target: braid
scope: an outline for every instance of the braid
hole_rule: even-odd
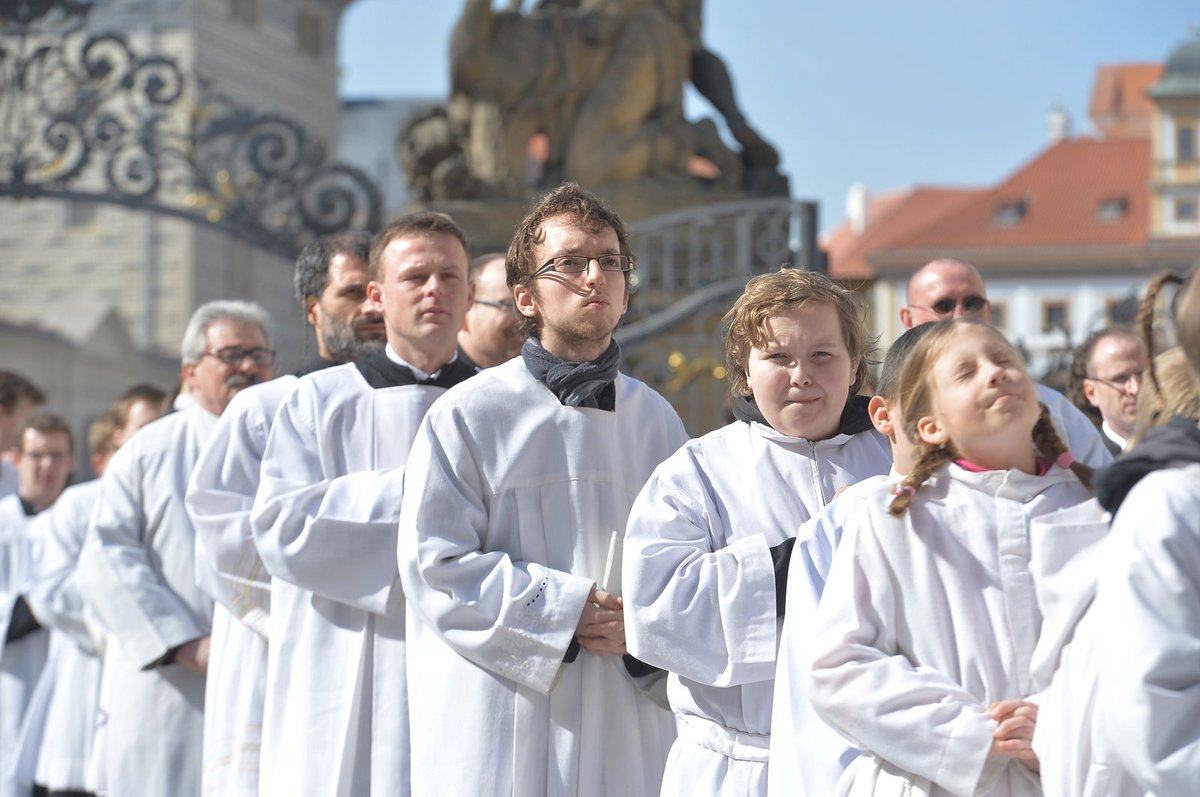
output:
[[[1185,279],[1171,272],[1166,272],[1151,279],[1147,286],[1145,295],[1140,305],[1136,321],[1137,328],[1141,333],[1147,345],[1147,364],[1151,380],[1159,396],[1163,394],[1155,364],[1156,354],[1154,322],[1159,295],[1166,284],[1182,284]]]
[[[912,468],[909,473],[896,489],[894,498],[889,508],[889,513],[894,516],[902,516],[907,510],[915,496],[916,492],[937,469],[957,456],[951,447],[938,447],[922,443]]]
[[[1039,402],[1041,410],[1038,420],[1033,428],[1032,436],[1034,444],[1041,453],[1052,461],[1056,461],[1062,454],[1070,452],[1054,427],[1047,405]],[[1070,468],[1078,479],[1088,490],[1092,492],[1092,481],[1094,472],[1092,468],[1080,462],[1072,462]]]

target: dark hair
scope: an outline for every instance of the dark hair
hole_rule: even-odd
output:
[[[0,406],[5,412],[12,413],[21,399],[25,399],[36,405],[44,404],[46,400],[45,394],[27,378],[16,372],[5,370],[0,370]]]
[[[428,211],[421,211],[396,218],[375,236],[371,243],[368,259],[371,279],[378,281],[383,277],[380,262],[381,255],[391,242],[399,238],[417,235],[449,235],[459,240],[469,261],[470,251],[465,232],[451,217],[443,213]]]
[[[899,397],[900,389],[900,375],[907,355],[921,338],[932,328],[927,322],[907,330],[898,337],[889,348],[882,364],[875,394],[882,396],[889,401],[893,401]]]
[[[129,419],[129,412],[136,403],[147,403],[157,406],[162,412],[169,408],[166,406],[168,394],[156,386],[146,383],[140,383],[129,387],[123,392],[113,404],[112,409],[117,429],[125,427]]]
[[[620,253],[633,258],[629,245],[627,227],[618,214],[603,200],[569,180],[539,199],[531,208],[517,228],[506,255],[506,274],[508,286],[512,288],[522,282],[540,266],[534,259],[534,248],[545,240],[544,223],[559,217],[567,218],[572,224],[592,233],[598,233],[606,227],[611,228],[617,236]],[[538,331],[538,319],[522,316],[520,323],[521,332],[527,336],[536,335]]]
[[[328,271],[331,260],[338,255],[355,258],[366,262],[370,256],[371,235],[364,231],[351,231],[321,237],[305,245],[296,260],[294,278],[294,287],[297,300],[303,308],[308,297],[320,297],[328,284]]]
[[[64,434],[67,438],[70,451],[74,452],[74,436],[68,424],[61,416],[46,412],[40,412],[27,419],[20,427],[17,434],[16,441],[18,451],[23,452],[24,434],[31,430],[43,435]]]
[[[1071,402],[1093,421],[1098,427],[1102,420],[1099,409],[1091,404],[1084,391],[1083,384],[1084,380],[1090,377],[1090,361],[1095,349],[1100,342],[1111,337],[1125,337],[1137,340],[1143,340],[1133,329],[1123,325],[1109,325],[1093,332],[1078,346],[1074,349],[1069,370],[1067,395]]]

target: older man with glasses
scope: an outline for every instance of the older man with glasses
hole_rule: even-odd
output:
[[[1072,366],[1072,393],[1081,409],[1095,414],[1107,448],[1115,456],[1119,455],[1125,448],[1137,422],[1137,405],[1144,371],[1147,367],[1147,348],[1143,339],[1127,327],[1109,326],[1095,332],[1078,347]]]
[[[467,311],[462,330],[458,334],[459,358],[480,368],[489,368],[510,360],[519,354],[523,343],[523,338],[519,330],[519,318],[512,292],[506,284],[505,255],[497,253],[489,253],[475,258],[470,265],[475,294],[471,305]]]
[[[197,583],[194,528],[185,510],[184,498],[189,476],[203,445],[230,401],[242,389],[270,378],[274,356],[268,340],[269,318],[259,305],[238,301],[216,301],[198,307],[187,325],[181,347],[181,376],[195,403],[148,425],[118,450],[105,471],[78,568],[79,587],[110,636],[104,650],[105,688],[96,744],[104,779],[96,791],[114,795],[194,795],[200,793],[203,709],[213,602]]]
[[[913,274],[908,283],[907,304],[899,310],[901,322],[906,330],[936,320],[966,318],[991,323],[991,306],[982,276],[974,266],[952,259],[937,259],[927,264]],[[1078,460],[1094,467],[1102,467],[1111,463],[1112,457],[1099,432],[1085,414],[1060,393],[1044,385],[1037,384],[1038,398],[1048,408],[1055,426],[1069,449]]]

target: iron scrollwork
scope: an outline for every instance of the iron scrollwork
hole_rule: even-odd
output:
[[[373,229],[379,226],[382,202],[373,181],[357,168],[330,160],[324,146],[294,120],[241,107],[214,91],[208,82],[189,76],[174,59],[160,54],[139,54],[120,33],[87,33],[83,21],[91,4],[80,0],[21,0],[0,15],[0,196],[23,198],[76,198],[115,203],[206,223],[263,248],[291,257],[315,236],[346,229]]]

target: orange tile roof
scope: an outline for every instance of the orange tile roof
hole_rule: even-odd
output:
[[[957,249],[1013,249],[1033,247],[1073,247],[1139,245],[1148,241],[1150,210],[1149,173],[1150,141],[1143,139],[1096,140],[1081,137],[1051,146],[997,187],[976,193],[955,209],[901,239],[895,239],[867,254],[874,261],[876,255],[891,263],[906,250]],[[997,222],[997,211],[1002,205],[1024,202],[1024,215],[1009,226]],[[1123,199],[1126,210],[1115,221],[1104,221],[1097,216],[1101,202]]]
[[[1089,106],[1089,115],[1098,133],[1106,139],[1149,136],[1155,105],[1146,94],[1146,90],[1161,79],[1164,68],[1163,64],[1155,63],[1134,64],[1119,64],[1102,66],[1098,68]]]
[[[822,244],[828,255],[829,275],[836,279],[871,279],[876,274],[868,259],[871,252],[891,246],[960,206],[969,199],[987,190],[986,189],[919,187],[915,189],[885,193],[871,198],[868,210],[868,222],[862,234],[855,235],[848,220],[825,238]]]

